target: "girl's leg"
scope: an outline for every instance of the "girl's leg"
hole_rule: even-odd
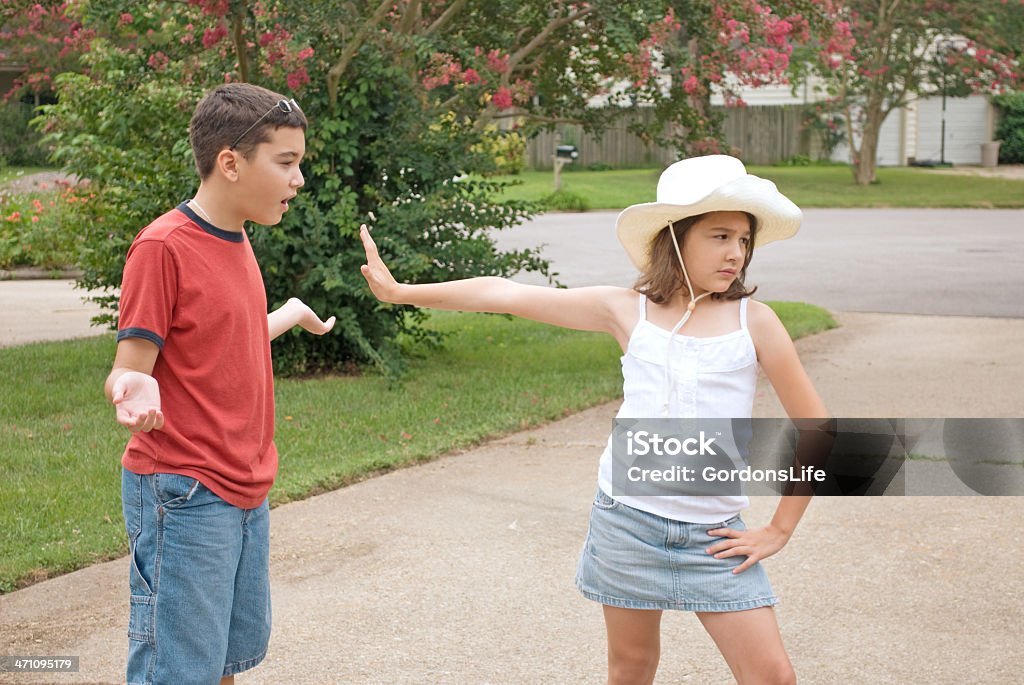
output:
[[[603,605],[608,641],[608,685],[649,685],[653,682],[660,657],[660,623],[662,614],[662,610],[642,610],[621,608]]]
[[[732,612],[697,612],[698,617],[722,653],[739,685],[790,685],[796,683],[796,676],[782,642],[774,610],[770,606],[756,609]]]

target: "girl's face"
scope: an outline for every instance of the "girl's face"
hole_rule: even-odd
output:
[[[723,211],[713,212],[702,218],[687,231],[681,246],[683,259],[696,296],[709,292],[725,292],[739,275],[744,265],[751,234],[748,216],[741,212]]]

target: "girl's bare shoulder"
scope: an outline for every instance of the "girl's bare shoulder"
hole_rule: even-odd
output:
[[[752,324],[756,319],[758,322],[773,321],[778,321],[778,317],[773,309],[768,305],[752,298],[748,298],[748,319]]]
[[[749,298],[747,312],[748,328],[756,343],[760,339],[773,338],[781,334],[788,336],[782,323],[778,316],[772,308],[766,304]]]

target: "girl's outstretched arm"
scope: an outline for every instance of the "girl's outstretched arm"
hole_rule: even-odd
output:
[[[801,363],[792,340],[775,313],[766,305],[750,300],[748,311],[749,326],[761,367],[775,390],[783,407],[791,419],[827,419],[828,412]],[[777,552],[787,543],[810,502],[810,495],[782,496],[771,522],[766,526],[741,532],[726,528],[708,530],[711,535],[727,538],[709,547],[707,551],[719,558],[741,555],[749,557],[732,572],[739,573],[761,560]],[[814,434],[810,431],[801,435],[799,450],[814,450],[821,446],[803,444],[805,439],[812,441],[830,439],[824,433]]]
[[[382,301],[437,309],[508,314],[572,329],[612,333],[623,346],[637,318],[637,294],[630,289],[608,286],[565,289],[527,285],[496,277],[483,277],[429,284],[401,284],[396,281],[380,257],[375,243],[365,225],[359,229],[368,262],[361,267],[361,272],[375,296]]]

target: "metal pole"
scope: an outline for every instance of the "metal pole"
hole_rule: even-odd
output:
[[[555,137],[555,153],[552,157],[553,163],[554,178],[553,187],[554,192],[558,192],[561,187],[561,179],[560,177],[562,166],[561,160],[557,157],[557,150],[561,142],[561,133],[556,128]]]
[[[946,118],[946,67],[945,62],[943,59],[942,78],[942,96],[941,131],[940,164],[945,164],[944,154],[945,146]]]

